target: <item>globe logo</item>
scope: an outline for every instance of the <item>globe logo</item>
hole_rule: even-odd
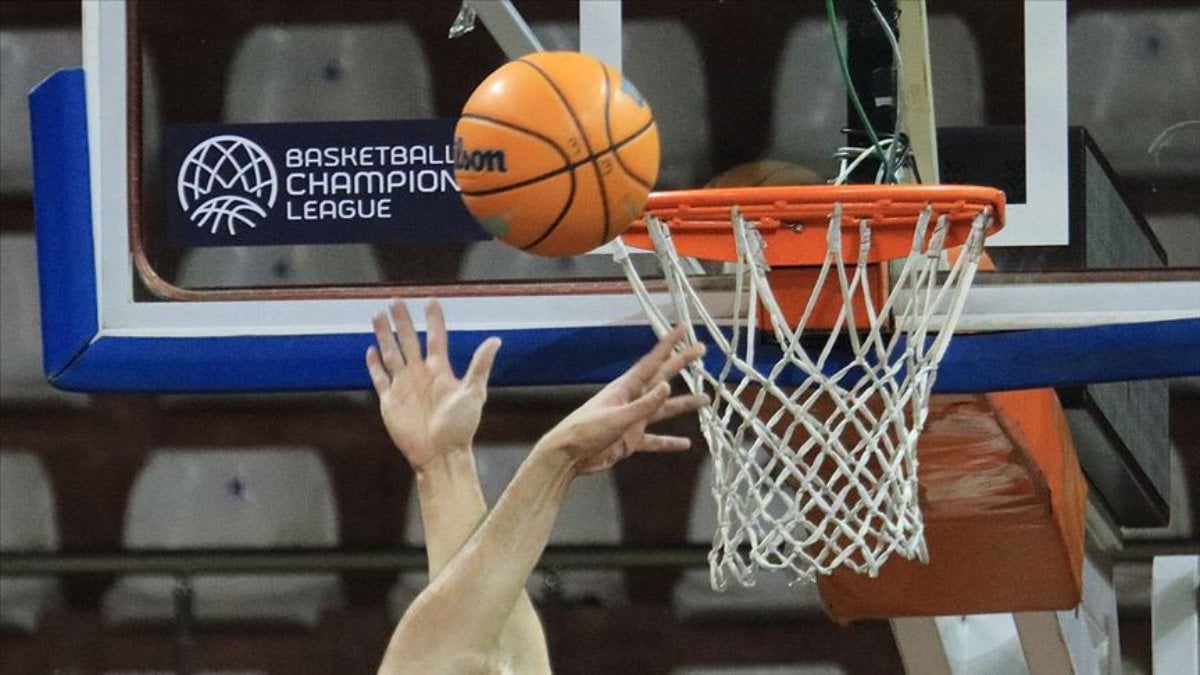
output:
[[[214,235],[223,230],[235,237],[241,227],[255,228],[267,215],[267,210],[273,207],[277,198],[278,184],[276,169],[266,152],[251,140],[235,135],[221,135],[207,139],[194,147],[183,162],[177,177],[177,192],[180,206],[197,227],[207,229]]]

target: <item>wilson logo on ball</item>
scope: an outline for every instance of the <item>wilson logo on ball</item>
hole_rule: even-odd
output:
[[[456,137],[454,144],[455,169],[460,170],[495,172],[507,172],[506,157],[505,151],[501,149],[469,149],[465,147],[462,137]]]
[[[657,178],[660,157],[658,132],[650,106],[616,68],[579,52],[537,52],[506,63],[482,81],[464,105],[454,133],[455,175],[465,207],[487,231],[506,244],[535,255],[568,256],[585,253],[618,237],[641,211]]]

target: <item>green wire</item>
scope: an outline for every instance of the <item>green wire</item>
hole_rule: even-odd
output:
[[[864,126],[877,154],[882,161],[887,161],[879,139],[863,107],[850,75],[846,53],[842,45],[838,28],[834,0],[826,0],[826,8],[832,36],[841,72],[853,105],[860,120]]]

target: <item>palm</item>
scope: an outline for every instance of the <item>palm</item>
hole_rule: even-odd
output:
[[[486,394],[486,383],[499,341],[491,338],[478,348],[464,379],[455,378],[446,351],[446,331],[441,309],[437,303],[431,303],[427,309],[428,329],[428,353],[423,356],[410,318],[402,303],[391,306],[394,332],[382,314],[376,316],[374,324],[378,347],[367,350],[367,366],[380,400],[381,413],[390,436],[414,468],[418,469],[440,454],[469,448],[480,421]]]
[[[668,379],[678,373],[685,364],[703,354],[702,345],[692,345],[673,355],[672,349],[682,336],[682,331],[677,329],[661,339],[656,347],[622,376],[608,385],[548,433],[543,442],[570,455],[577,472],[590,473],[606,470],[635,452],[682,450],[689,446],[687,439],[646,433],[649,423],[695,409],[706,400],[704,396],[684,396],[669,398]]]
[[[647,425],[647,419],[640,419],[624,429],[614,428],[610,426],[596,426],[590,423],[600,421],[612,414],[612,411],[635,400],[643,394],[642,387],[634,385],[626,376],[611,383],[567,419],[578,417],[577,421],[597,430],[593,442],[600,450],[581,459],[577,466],[581,473],[592,473],[606,470],[641,447]]]
[[[405,369],[404,377],[395,377],[386,392],[380,396],[380,407],[385,424],[392,439],[412,465],[422,465],[445,449],[465,447],[470,444],[480,421],[483,401],[482,392],[473,392],[450,372],[434,372],[423,364]]]

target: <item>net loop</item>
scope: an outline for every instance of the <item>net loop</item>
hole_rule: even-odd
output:
[[[976,208],[967,234],[953,202],[913,209],[911,249],[903,255],[886,298],[869,277],[876,255],[873,219],[860,208],[849,221],[841,201],[830,203],[824,255],[798,319],[787,322],[781,300],[772,289],[767,249],[778,240],[767,241],[759,226],[769,215],[750,220],[736,204],[726,212],[737,259],[727,264],[734,292],[715,315],[688,273],[668,220],[649,213],[643,221],[664,276],[667,293],[652,293],[626,255],[617,256],[655,331],[662,335],[677,323],[687,326],[686,342],[705,341],[718,356],[689,366],[682,374],[692,392],[707,394],[711,403],[699,412],[700,426],[712,456],[718,524],[709,556],[711,584],[720,591],[732,582],[750,586],[762,570],[781,570],[802,582],[844,567],[874,577],[888,558],[926,559],[918,495],[916,441],[924,424],[935,376],[979,262],[985,234],[997,226],[992,208]],[[820,304],[835,298],[836,318],[828,330],[809,328]],[[947,263],[946,245],[964,245],[963,253]],[[843,251],[845,226],[857,237],[856,245]]]

